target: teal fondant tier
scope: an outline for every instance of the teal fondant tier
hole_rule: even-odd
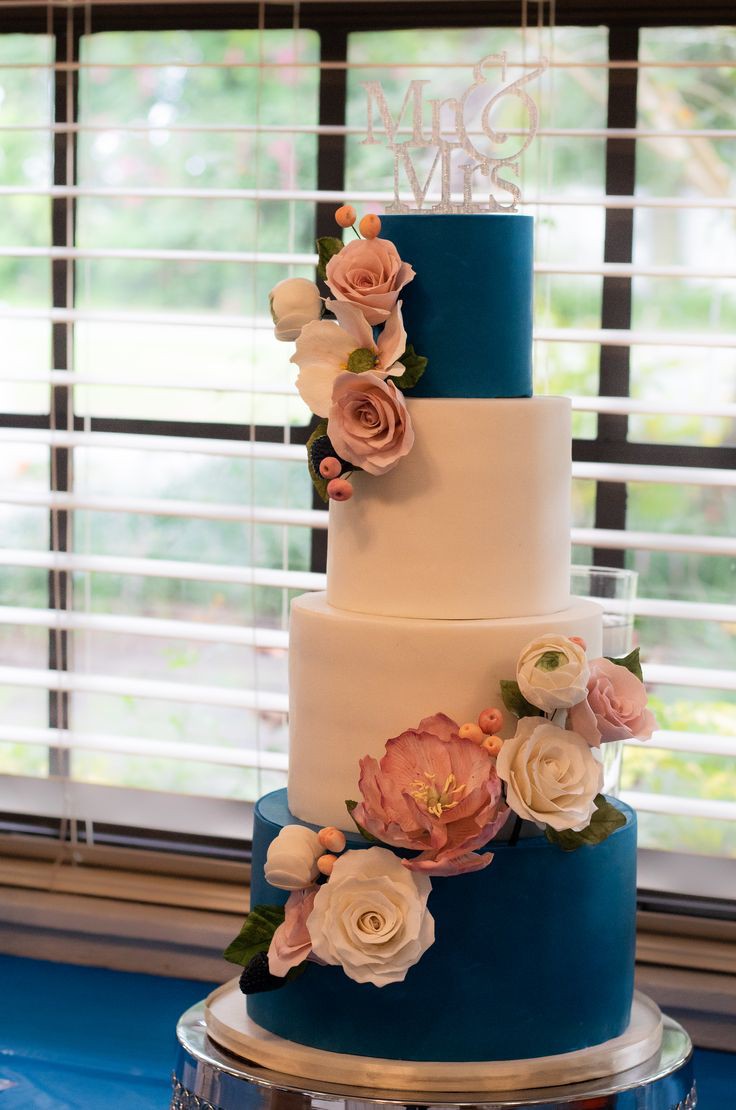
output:
[[[395,244],[402,259],[413,266],[417,275],[401,292],[403,314],[408,340],[417,352],[429,358],[427,370],[410,395],[420,397],[445,397],[480,398],[532,396],[533,221],[531,216],[504,214],[454,215],[388,215],[382,218],[382,236]]]
[[[628,1024],[633,991],[636,891],[636,820],[633,811],[618,801],[627,823],[600,845],[566,853],[539,835],[493,846],[495,857],[487,869],[458,877],[434,879],[428,907],[435,920],[435,941],[402,982],[380,988],[351,981],[339,967],[310,964],[304,974],[281,989],[247,997],[248,1013],[257,1024],[286,1039],[322,1049],[365,1056],[431,1061],[497,1060],[539,1057],[584,1048],[620,1035]],[[252,903],[284,904],[287,894],[266,884],[263,871],[267,847],[285,824],[297,823],[288,810],[285,789],[265,796],[257,805],[253,844]],[[348,847],[365,848],[367,843],[356,837]]]

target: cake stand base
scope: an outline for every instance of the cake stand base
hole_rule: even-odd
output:
[[[204,1001],[186,1012],[178,1023],[179,1056],[174,1074],[171,1110],[419,1110],[439,1108],[446,1110],[508,1110],[524,1106],[538,1110],[694,1110],[698,1102],[692,1068],[692,1045],[685,1031],[667,1015],[662,1018],[661,1046],[647,1061],[611,1075],[582,1082],[566,1082],[542,1088],[493,1091],[485,1083],[481,1090],[397,1092],[318,1079],[306,1080],[244,1060],[220,1046],[208,1035]]]
[[[214,991],[205,1002],[205,1021],[210,1038],[231,1053],[278,1072],[285,1072],[307,1081],[324,1080],[338,1084],[380,1089],[393,1093],[422,1091],[461,1093],[487,1091],[498,1092],[556,1086],[562,1083],[577,1083],[627,1070],[651,1058],[660,1048],[662,1037],[662,1016],[656,1004],[642,994],[635,994],[630,1025],[623,1034],[600,1045],[551,1056],[517,1060],[493,1061],[432,1062],[376,1058],[326,1051],[289,1041],[260,1027],[247,1016],[244,998],[235,979]]]

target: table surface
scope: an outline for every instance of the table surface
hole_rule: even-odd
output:
[[[125,1106],[126,1110],[168,1110],[171,1090],[170,1078],[177,1051],[175,1028],[181,1013],[209,993],[217,984],[120,972],[0,956],[0,1110],[99,1110],[104,1107]],[[699,1092],[699,1110],[734,1110],[736,1103],[736,1057],[725,1053],[696,1051],[696,1070]]]

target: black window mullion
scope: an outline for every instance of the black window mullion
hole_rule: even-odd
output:
[[[636,128],[638,69],[613,67],[609,72],[607,119],[607,128]],[[633,195],[635,190],[636,139],[608,138],[606,144],[606,195]],[[609,209],[605,211],[604,262],[629,263],[633,261],[634,231],[634,209]],[[601,328],[606,329],[630,329],[632,316],[632,278],[604,277],[601,310]],[[598,395],[628,397],[630,388],[630,348],[602,345],[600,353]],[[596,487],[595,524],[596,528],[621,530],[626,528],[627,488],[625,483],[599,482]],[[628,437],[628,416],[602,413],[598,417],[597,443],[601,450],[612,449],[619,454]],[[613,62],[638,60],[639,31],[637,26],[611,26],[609,30],[609,59]],[[625,551],[594,548],[593,564],[624,567]]]
[[[54,124],[68,124],[76,121],[78,98],[78,71],[62,64],[79,61],[79,9],[54,9],[53,20],[55,72],[54,70]],[[76,133],[60,129],[54,133],[53,156],[53,180],[55,186],[73,186],[76,178]],[[53,197],[51,203],[51,237],[53,247],[70,247],[74,245],[75,203],[72,197]],[[71,310],[74,306],[74,261],[70,259],[52,259],[51,264],[53,309]],[[52,322],[51,355],[53,369],[73,372],[73,324],[66,322]],[[52,492],[68,493],[73,489],[72,450],[68,447],[51,446],[50,451],[50,480]],[[72,391],[64,385],[52,385],[50,400],[50,427],[60,429],[71,427],[73,420]],[[72,513],[52,507],[50,513],[50,548],[56,552],[68,552],[72,545]],[[51,569],[48,576],[49,607],[55,611],[67,609],[71,603],[72,577],[67,571]],[[48,637],[48,661],[50,671],[66,671],[69,664],[69,635],[66,630],[51,628]],[[49,726],[53,729],[67,729],[70,724],[70,697],[68,692],[50,687],[48,696]],[[49,774],[68,775],[70,767],[70,753],[56,748],[49,748]]]

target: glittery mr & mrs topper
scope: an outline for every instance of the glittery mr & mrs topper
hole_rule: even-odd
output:
[[[394,199],[386,208],[386,212],[401,213],[412,211],[411,207],[400,195],[403,170],[417,212],[462,214],[490,211],[516,211],[521,195],[520,186],[506,175],[519,176],[519,157],[532,142],[538,127],[538,109],[525,87],[545,70],[548,62],[544,58],[529,72],[494,92],[479,106],[479,90],[488,85],[485,69],[500,66],[502,82],[506,80],[506,54],[485,56],[473,69],[473,80],[459,98],[426,99],[432,118],[426,131],[424,88],[430,80],[412,80],[409,85],[397,117],[392,117],[380,82],[363,82],[367,97],[367,130],[362,145],[377,144],[380,140],[374,135],[374,122],[377,114],[382,122],[388,146],[394,156]],[[491,114],[501,101],[511,96],[520,101],[526,113],[526,127],[519,132],[520,144],[512,153],[500,155],[478,149],[475,140],[496,149],[509,141],[509,132],[495,130],[491,124]],[[435,156],[422,184],[411,152],[435,148]],[[441,189],[438,202],[427,204],[431,186],[439,170]],[[461,181],[462,201],[453,197],[452,174]],[[411,130],[401,124],[409,106],[411,110]],[[493,191],[510,196],[510,202],[501,203]],[[476,199],[482,188],[484,193],[483,199]],[[471,115],[480,117],[472,124]]]

